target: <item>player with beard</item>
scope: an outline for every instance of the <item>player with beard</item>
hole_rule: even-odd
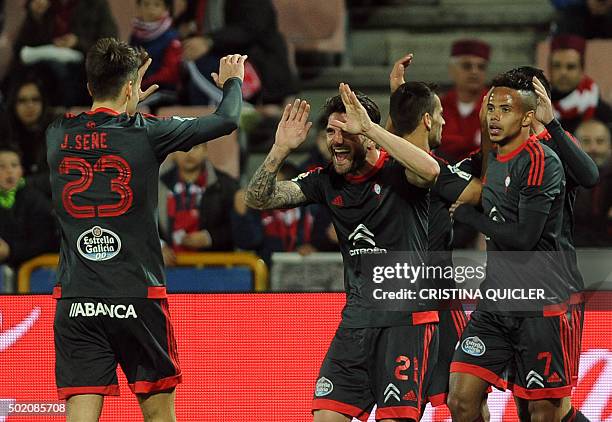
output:
[[[288,105],[279,124],[272,149],[249,183],[246,199],[248,206],[261,209],[289,207],[315,202],[327,207],[330,211],[343,256],[347,299],[340,324],[321,367],[314,394],[313,413],[315,422],[344,422],[354,417],[366,421],[373,406],[377,404],[376,419],[384,421],[419,421],[425,401],[426,387],[429,382],[431,364],[437,357],[437,312],[428,310],[391,310],[372,307],[372,301],[365,293],[372,278],[364,262],[368,255],[407,250],[424,260],[427,247],[427,219],[429,188],[438,176],[439,166],[427,152],[392,134],[378,125],[380,114],[376,105],[366,96],[354,94],[346,84],[340,84],[340,95],[329,99],[323,112],[327,119],[327,143],[333,158],[330,165],[301,175],[292,181],[276,182],[276,175],[283,162],[292,151],[305,141],[310,124],[308,120],[309,106],[303,101]],[[441,131],[441,114],[424,116],[432,130]]]
[[[480,173],[479,156],[473,155],[453,165],[431,152],[431,156],[439,162],[440,173],[430,193],[428,236],[430,253],[428,262],[429,266],[453,267],[452,254],[453,227],[448,208],[457,201],[474,205],[479,204],[482,190],[482,184],[479,178],[472,175],[473,171]],[[436,128],[427,125],[423,118],[425,113],[435,116],[443,113],[441,102],[434,90],[435,86],[419,82],[405,82],[404,77],[405,70],[411,63],[412,53],[396,61],[390,76],[390,86],[391,90],[389,126],[394,133],[426,151],[434,150],[441,145],[444,119],[441,126]],[[448,393],[449,371],[455,347],[467,322],[467,317],[461,308],[461,303],[440,303],[439,320],[439,356],[427,394],[427,400],[435,407],[446,404]],[[456,287],[454,279],[435,280],[435,287],[441,289],[451,289]],[[483,400],[483,420],[490,420],[485,396]]]
[[[515,396],[528,401],[528,416],[524,415],[522,420],[541,421],[559,421],[560,399],[571,395],[571,363],[566,352],[569,348],[569,324],[566,315],[569,290],[565,265],[550,258],[553,252],[561,250],[560,241],[565,180],[562,165],[555,153],[528,135],[537,105],[537,98],[532,83],[511,72],[496,77],[488,97],[486,117],[490,140],[497,145],[497,151],[490,153],[482,199],[485,215],[468,205],[460,204],[451,206],[451,214],[457,220],[468,224],[488,236],[487,249],[488,253],[487,276],[480,290],[524,286],[544,288],[547,297],[533,309],[508,308],[491,300],[481,300],[462,336],[451,366],[449,405],[454,421],[471,422],[483,420],[479,413],[482,396],[490,384],[503,389],[509,384],[503,379],[506,368],[512,366],[515,376],[510,386]],[[508,252],[502,255],[495,251],[539,251],[521,257],[520,263]],[[534,269],[534,263],[547,265]]]

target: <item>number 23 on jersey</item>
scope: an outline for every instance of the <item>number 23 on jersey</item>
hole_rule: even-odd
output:
[[[59,166],[59,174],[66,175],[74,171],[80,173],[80,178],[66,183],[62,191],[62,202],[68,214],[75,218],[114,217],[120,216],[129,210],[133,201],[133,192],[129,185],[131,178],[131,169],[128,162],[118,155],[103,155],[93,166],[83,158],[70,156],[64,157]],[[86,191],[91,187],[95,174],[113,169],[117,171],[117,176],[112,179],[110,183],[111,191],[119,195],[119,199],[116,203],[96,205],[76,205],[73,196]]]

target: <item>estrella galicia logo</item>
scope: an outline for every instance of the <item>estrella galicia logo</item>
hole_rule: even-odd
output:
[[[484,343],[480,338],[476,336],[471,336],[473,337],[468,337],[463,340],[461,344],[461,347],[464,352],[470,355],[478,357],[483,355],[486,351],[486,347]]]
[[[82,233],[77,240],[77,248],[80,254],[85,258],[92,261],[103,261],[111,259],[117,255],[121,249],[121,240],[118,235],[111,231],[95,225],[93,228]]]
[[[321,397],[329,395],[333,390],[333,384],[330,380],[325,377],[320,377],[317,381],[315,389],[315,396],[317,397]]]

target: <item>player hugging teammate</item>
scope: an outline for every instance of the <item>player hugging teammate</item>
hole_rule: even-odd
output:
[[[376,124],[381,119],[374,102],[341,83],[340,95],[328,100],[324,112],[328,119],[327,135],[332,164],[306,173],[291,181],[276,182],[276,174],[284,159],[307,138],[309,105],[299,100],[285,109],[272,150],[249,184],[247,199],[249,206],[265,209],[316,202],[328,207],[340,241],[345,269],[346,304],[339,327],[321,367],[314,391],[313,412],[315,422],[366,419],[375,403],[377,421],[418,421],[427,402],[435,406],[448,404],[455,421],[471,422],[490,420],[485,397],[492,386],[513,391],[521,421],[585,421],[584,415],[572,408],[569,398],[576,379],[583,312],[582,283],[572,242],[572,207],[576,186],[592,187],[598,178],[596,166],[555,120],[543,73],[531,67],[517,68],[496,77],[482,107],[483,150],[452,166],[430,151],[439,146],[444,122],[440,100],[429,84],[404,81],[404,71],[413,58],[411,54],[397,61],[390,75],[391,88],[390,119],[386,131]],[[481,288],[504,289],[518,287],[542,288],[548,296],[521,310],[523,304],[480,302],[470,321],[456,302],[434,312],[410,312],[397,321],[397,314],[367,309],[362,264],[358,239],[367,237],[371,249],[418,252],[432,264],[451,265],[452,218],[470,225],[487,236],[488,272]],[[453,280],[434,284],[440,288],[454,288]],[[517,256],[529,258],[517,264]]]

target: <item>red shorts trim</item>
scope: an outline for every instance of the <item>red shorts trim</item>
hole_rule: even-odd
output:
[[[148,287],[148,291],[147,298],[152,299],[163,299],[167,298],[166,287],[164,286],[156,286],[154,287]]]
[[[460,362],[452,362],[450,368],[450,372],[467,373],[482,379],[487,382],[499,389],[503,391],[507,389],[507,382],[491,371],[476,365]]]
[[[429,402],[430,403],[432,407],[436,407],[447,404],[448,393],[444,392],[446,393],[441,393],[431,396],[427,397],[427,402]]]
[[[55,286],[53,289],[52,294],[52,298],[56,299],[60,299],[62,295],[61,286]]]
[[[111,385],[107,386],[91,386],[73,387],[69,387],[57,388],[58,396],[60,400],[66,400],[71,397],[75,395],[91,394],[95,394],[113,396],[119,396],[120,394],[118,385]]]
[[[434,323],[439,322],[438,311],[426,311],[422,312],[414,312],[412,315],[412,319],[413,325],[420,325],[428,323]]]
[[[182,373],[174,376],[164,378],[154,382],[144,381],[137,381],[134,383],[128,385],[134,394],[143,394],[152,393],[160,391],[168,390],[174,387],[182,382]]]
[[[570,305],[575,305],[580,304],[584,302],[584,294],[581,292],[577,293],[572,293],[570,297]]]
[[[358,419],[363,422],[367,421],[370,413],[355,406],[344,403],[338,401],[326,399],[313,399],[312,406],[312,411],[319,410],[328,410],[333,411],[357,418]]]
[[[154,287],[148,287],[147,298],[152,299],[163,299],[167,298],[166,286],[156,286]],[[55,299],[59,299],[62,297],[62,293],[61,286],[56,286],[53,288],[52,297]]]
[[[528,400],[558,399],[566,397],[570,397],[572,389],[572,385],[565,386],[561,387],[547,388],[543,388],[531,390],[526,389],[517,385],[511,385],[510,389],[516,397],[522,398]]]
[[[408,406],[395,406],[393,407],[387,407],[377,408],[375,416],[377,420],[392,418],[406,418],[413,419],[418,421],[420,418],[420,411],[414,407]]]
[[[563,314],[567,312],[568,306],[568,302],[558,303],[560,304],[545,305],[543,311],[543,316],[546,317],[558,316]]]

